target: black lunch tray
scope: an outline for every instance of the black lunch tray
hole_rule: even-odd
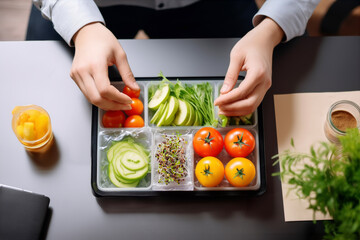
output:
[[[191,191],[186,190],[166,191],[149,190],[137,191],[104,191],[100,189],[97,183],[98,173],[97,165],[98,167],[98,147],[99,117],[99,109],[95,106],[92,107],[92,118],[91,141],[91,185],[93,193],[95,197],[114,197],[127,196],[131,197],[138,196],[158,197],[165,196],[169,197],[174,196],[206,196],[210,197],[223,196],[258,196],[263,194],[266,190],[266,179],[264,147],[263,125],[262,110],[262,105],[260,105],[257,110],[257,119],[258,149],[260,181],[260,185],[258,189],[254,190],[244,190],[240,191],[235,189],[233,190],[217,190],[199,191],[195,190]],[[181,77],[180,80],[183,81],[191,80],[198,81],[215,81],[223,80],[223,78],[216,77]],[[159,78],[136,78],[140,85],[142,81],[159,81]],[[110,81],[115,82],[121,81],[121,79],[115,78]],[[179,78],[167,78],[170,80],[175,80]]]

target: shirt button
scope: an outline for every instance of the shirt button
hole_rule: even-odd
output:
[[[158,8],[163,8],[165,6],[164,3],[159,3],[158,6]]]

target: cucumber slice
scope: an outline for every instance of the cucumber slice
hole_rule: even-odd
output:
[[[112,163],[115,171],[117,175],[121,175],[119,176],[124,177],[126,175],[133,174],[137,171],[130,170],[124,167],[121,161],[123,154],[123,153],[114,159]]]
[[[165,84],[160,88],[156,90],[154,95],[150,101],[148,105],[149,109],[154,110],[158,109],[162,103],[164,103],[169,98],[170,92],[170,88],[168,84]]]
[[[168,101],[168,111],[166,115],[165,124],[163,125],[170,125],[174,119],[175,118],[175,114],[177,113],[179,105],[179,102],[177,98],[171,95]]]
[[[158,127],[165,125],[166,116],[169,110],[169,103],[168,100],[165,104],[165,108],[164,113],[159,120],[157,124]]]
[[[186,102],[189,106],[190,113],[187,121],[185,124],[187,126],[192,126],[194,122],[195,118],[195,113],[196,115],[195,109],[187,102]]]
[[[122,156],[120,162],[121,160],[122,165],[129,170],[135,171],[140,169],[144,168],[147,163],[147,161],[143,159],[143,158],[141,155],[134,151],[126,151]]]
[[[118,142],[116,143],[112,146],[111,146],[107,152],[107,158],[109,162],[111,162],[113,158],[117,153],[118,155],[118,151],[121,149],[128,148],[132,148],[132,144],[127,142]]]
[[[119,171],[120,169],[119,175],[123,178],[127,180],[139,180],[145,176],[148,172],[148,165],[145,165],[145,167],[141,169],[136,171],[136,172],[125,174],[126,168],[121,165]],[[122,172],[123,170],[124,172]]]
[[[179,107],[174,120],[173,121],[174,124],[179,126],[183,126],[188,120],[190,113],[190,105],[186,102],[182,100],[179,99]]]
[[[158,119],[159,121],[165,109],[165,103],[162,103],[158,109],[155,113],[151,120],[150,119],[150,123],[155,124],[158,122]]]
[[[123,183],[130,184],[131,183],[133,183],[138,180],[127,180],[122,177],[119,175],[118,176],[114,170],[114,174],[117,180]]]
[[[137,180],[131,183],[124,183],[120,181],[116,178],[112,164],[109,164],[109,178],[112,183],[117,187],[122,188],[132,188],[137,186],[139,182],[139,180]]]
[[[141,156],[142,156],[145,161],[146,159],[147,164],[148,163],[150,162],[149,158],[149,154],[144,148],[144,147],[138,144],[134,143],[133,145]]]
[[[195,119],[193,125],[194,126],[200,126],[199,122],[200,118],[199,120],[199,116],[198,112],[195,111]]]

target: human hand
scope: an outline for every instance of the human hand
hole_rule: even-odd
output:
[[[231,51],[230,56],[230,62],[223,85],[220,91],[220,96],[215,100],[214,104],[219,107],[219,113],[229,116],[242,116],[254,112],[261,102],[267,91],[271,85],[273,48],[280,42],[284,35],[282,29],[272,20],[266,17],[259,25],[249,32],[241,39],[236,44]],[[245,78],[237,88],[233,89],[237,81],[240,71],[247,71]]]
[[[104,110],[131,110],[131,98],[121,92],[110,84],[108,76],[108,66],[116,65],[125,84],[135,91],[139,89],[128,63],[126,54],[115,36],[102,24],[97,22],[89,24],[80,29],[74,36],[73,39],[75,46],[75,54],[70,75],[88,100],[88,101]]]

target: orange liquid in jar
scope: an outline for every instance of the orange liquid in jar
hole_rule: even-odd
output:
[[[52,144],[53,140],[53,135],[51,125],[51,121],[49,116],[47,112],[42,108],[38,106],[34,105],[30,105],[26,106],[19,106],[14,108],[12,112],[13,116],[12,125],[13,130],[18,139],[28,151],[35,152],[44,152],[49,149]]]

